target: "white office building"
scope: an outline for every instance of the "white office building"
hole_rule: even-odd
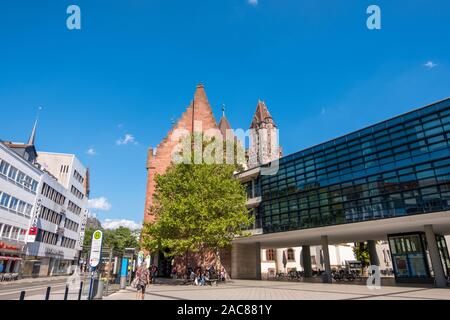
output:
[[[21,150],[18,144],[0,142],[0,280],[11,277],[17,277],[20,271],[22,262],[25,257],[25,240],[31,217],[42,172],[14,150]],[[33,157],[33,149],[31,148],[27,154]]]
[[[84,227],[88,213],[87,206],[89,194],[89,172],[73,154],[37,153],[34,145],[36,128],[36,123],[28,143],[21,143],[0,141],[0,280],[8,278],[16,278],[20,275],[24,277],[50,276],[70,273],[72,265],[77,264],[84,236]]]
[[[82,248],[82,238],[88,212],[87,213],[88,196],[89,192],[88,171],[74,155],[39,152],[37,161],[45,173],[42,177],[40,191],[37,197],[40,207],[40,215],[38,225],[38,233],[35,242],[29,245],[27,253],[27,258],[31,265],[25,270],[35,275],[38,271],[39,276],[49,276],[65,274],[71,271],[71,266],[78,262],[79,252]]]

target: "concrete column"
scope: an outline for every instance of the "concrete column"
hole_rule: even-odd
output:
[[[256,180],[252,179],[252,196],[254,199],[255,195],[255,181]]]
[[[329,249],[328,236],[322,236],[321,238],[321,242],[323,254],[325,270],[325,274],[323,278],[323,282],[326,283],[331,283],[331,266],[330,262]]]
[[[283,249],[275,249],[276,255],[277,272],[281,272],[284,273],[285,271],[285,269],[282,260],[283,262]]]
[[[447,287],[447,282],[442,264],[440,253],[438,248],[434,231],[432,225],[424,225],[428,248],[430,256],[435,279],[435,283],[437,287]]]
[[[336,255],[336,264],[338,265],[342,265],[341,256],[339,245],[335,245],[334,247]]]
[[[256,280],[260,280],[262,279],[261,268],[261,245],[259,242],[255,244],[255,248],[256,252],[255,253],[255,264],[256,264],[255,268]]]
[[[368,245],[368,248],[370,260],[371,265],[381,266],[380,265],[380,264],[377,251],[376,248],[376,241],[374,240],[369,240],[367,241]]]
[[[305,277],[312,277],[312,270],[311,259],[310,246],[302,246],[302,256],[304,273]]]
[[[231,275],[233,279],[261,279],[261,247],[260,243],[248,244],[242,244],[232,243],[231,262]]]

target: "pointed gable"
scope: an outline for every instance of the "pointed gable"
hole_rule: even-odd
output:
[[[259,127],[262,123],[272,123],[275,127],[275,124],[272,117],[269,112],[267,107],[264,101],[260,100],[259,99],[257,106],[250,128],[255,128]]]
[[[231,130],[232,128],[229,122],[225,116],[223,116],[220,121],[218,126],[221,133],[223,137],[226,137],[226,134],[227,130]]]
[[[153,201],[153,196],[155,189],[155,184],[154,180],[155,174],[164,174],[167,169],[170,165],[172,161],[172,152],[179,142],[176,140],[172,140],[172,136],[177,129],[184,129],[191,132],[200,130],[199,123],[201,123],[201,131],[205,131],[209,129],[218,129],[217,123],[207,97],[205,89],[203,85],[199,84],[196,88],[193,99],[186,110],[172,128],[164,139],[160,143],[157,147],[156,150],[150,149],[148,153],[147,164],[148,175],[147,180],[146,209],[145,220],[148,221],[152,218],[148,216],[147,211]],[[196,121],[198,123],[194,129],[194,126]]]

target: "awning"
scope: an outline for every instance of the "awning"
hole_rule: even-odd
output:
[[[19,257],[1,256],[0,256],[0,260],[8,260],[19,261],[23,259]]]

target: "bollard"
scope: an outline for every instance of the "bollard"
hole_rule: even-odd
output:
[[[83,282],[80,282],[80,287],[78,296],[78,300],[81,300],[83,286]]]
[[[50,297],[51,287],[48,287],[46,293],[45,300],[49,300]]]
[[[98,279],[97,278],[94,282],[93,290],[91,300],[101,300],[103,297],[104,286],[104,282],[102,280]]]
[[[64,298],[65,302],[68,298],[69,288],[67,284],[65,288]]]
[[[21,291],[19,300],[25,300],[25,294],[26,292],[25,291]]]

